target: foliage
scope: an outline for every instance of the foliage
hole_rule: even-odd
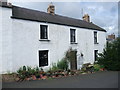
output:
[[[27,77],[26,66],[23,66],[22,68],[21,66],[17,72],[20,79],[21,77],[22,80],[26,79],[24,78]]]
[[[63,59],[59,61],[58,60],[57,65],[55,62],[52,66],[52,69],[51,67],[49,71],[54,71],[52,72],[62,70],[67,70],[68,68],[68,64],[67,60]]]
[[[102,68],[104,68],[104,66],[98,64],[94,64],[93,67],[94,67],[94,71],[98,71]]]
[[[51,67],[49,71],[53,71],[53,72],[58,70],[60,68],[58,68],[56,63],[52,64],[52,69]]]
[[[90,63],[86,63],[82,65],[81,71],[86,72],[89,70],[89,65],[92,65]]]
[[[68,68],[68,61],[64,59],[63,59],[57,63],[57,67],[62,70],[67,70]]]
[[[120,54],[119,56],[120,50],[120,38],[117,38],[116,40],[110,43],[107,42],[106,48],[102,51],[104,52],[102,53],[97,54],[100,56],[97,58],[97,63],[104,66],[107,70],[110,70],[117,71],[115,70],[119,71],[120,69]]]
[[[28,78],[32,76],[33,75],[34,75],[38,76],[39,74],[39,70],[40,72],[39,67],[32,68],[28,66],[22,66],[24,67],[20,67],[18,71],[17,69],[17,73],[19,77],[19,78],[25,80],[23,79]]]

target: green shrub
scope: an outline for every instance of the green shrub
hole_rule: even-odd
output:
[[[61,59],[63,60],[58,61],[56,65],[56,63],[52,64],[52,69],[51,67],[49,71],[53,71],[51,72],[62,70],[67,70],[68,68],[68,63],[65,59]]]
[[[86,70],[90,67],[88,66],[92,64],[89,63],[86,63],[82,65],[81,71],[86,72],[88,71]]]
[[[68,64],[67,60],[63,59],[57,63],[57,65],[58,69],[65,70],[69,69],[68,68]]]
[[[110,43],[107,42],[107,44],[105,48],[102,53],[97,54],[100,56],[97,58],[97,63],[104,66],[106,68],[104,69],[115,71],[120,71],[120,54],[119,56],[120,50],[120,37],[118,38],[114,41]]]
[[[93,68],[94,66],[94,71],[99,71],[101,67],[99,64],[94,64]]]
[[[56,64],[55,62],[53,65],[52,63],[52,68],[50,68],[50,72],[51,70],[53,72],[58,70],[59,69]]]
[[[35,71],[38,72],[40,71],[38,65],[36,68],[35,66]]]
[[[17,73],[19,78],[24,80],[26,78],[31,77],[31,75],[35,75],[38,76],[39,74],[39,70],[40,72],[39,67],[32,68],[29,66],[22,66],[24,67],[20,67],[17,71]]]
[[[18,77],[23,80],[27,77],[26,66],[22,66],[24,67],[20,67],[17,71]]]

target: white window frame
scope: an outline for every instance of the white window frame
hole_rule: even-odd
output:
[[[70,43],[73,44],[78,44],[77,41],[77,29],[76,28],[72,28],[72,26],[69,30],[69,35],[70,33],[69,37]],[[75,31],[75,42],[71,42],[71,29],[74,29]]]
[[[47,24],[39,24],[39,41],[50,41],[49,38],[49,25]],[[41,39],[41,27],[40,29],[41,25],[43,25],[47,26],[47,39]]]
[[[98,41],[98,32],[96,31],[95,31],[93,32],[94,36],[93,34],[94,38],[94,44],[99,44]],[[95,32],[96,32],[97,36],[96,39],[97,37],[97,42],[95,42]]]
[[[37,64],[39,68],[39,51],[46,51],[47,50],[48,52],[48,66],[41,66],[41,68],[44,67],[49,67],[50,65],[50,50],[49,49],[38,49],[37,52]]]

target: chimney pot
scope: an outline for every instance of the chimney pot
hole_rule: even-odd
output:
[[[87,22],[90,22],[90,16],[87,14],[86,13],[83,17],[83,20]]]
[[[55,13],[55,7],[51,2],[47,9],[47,13],[54,15]]]
[[[115,34],[110,34],[112,35],[108,35],[108,38],[111,39],[115,39]]]

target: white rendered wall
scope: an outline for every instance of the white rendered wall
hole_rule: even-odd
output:
[[[0,74],[2,71],[2,8],[0,6]]]
[[[12,39],[12,28],[11,30],[12,26],[12,22],[11,24],[12,19],[10,18],[11,14],[11,9],[7,8],[1,8],[0,6],[0,8],[2,12],[2,21],[1,19],[2,23],[2,41],[0,41],[1,44],[2,42],[2,60],[1,58],[2,62],[2,72],[8,72],[13,70],[12,65],[13,67],[12,62],[12,55],[13,57],[12,50],[12,41],[11,43]]]
[[[2,41],[3,55],[2,53],[3,69],[4,67],[3,72],[10,71],[15,71],[20,67],[24,65],[29,66],[33,66],[31,67],[37,66],[39,65],[38,52],[40,50],[49,50],[48,57],[49,55],[48,63],[50,64],[47,66],[43,67],[43,69],[48,69],[53,63],[57,63],[57,61],[62,59],[64,56],[66,51],[71,47],[74,49],[77,49],[77,54],[78,70],[81,66],[80,67],[81,63],[89,63],[87,62],[93,63],[94,61],[94,50],[96,49],[100,52],[102,52],[103,49],[105,44],[105,32],[96,31],[98,32],[98,40],[99,44],[95,45],[94,44],[94,30],[79,28],[67,26],[53,24],[47,23],[43,23],[32,21],[23,20],[17,19],[12,19],[10,18],[11,14],[11,10],[9,9],[4,8],[4,15],[6,15],[2,18],[4,22],[2,22],[3,26],[2,31],[2,37],[3,35]],[[39,35],[40,25],[48,25],[48,32],[49,38],[47,38],[51,41],[39,41]],[[70,28],[76,29],[77,44],[70,44]],[[83,58],[82,59],[80,55],[82,53],[84,54]]]

